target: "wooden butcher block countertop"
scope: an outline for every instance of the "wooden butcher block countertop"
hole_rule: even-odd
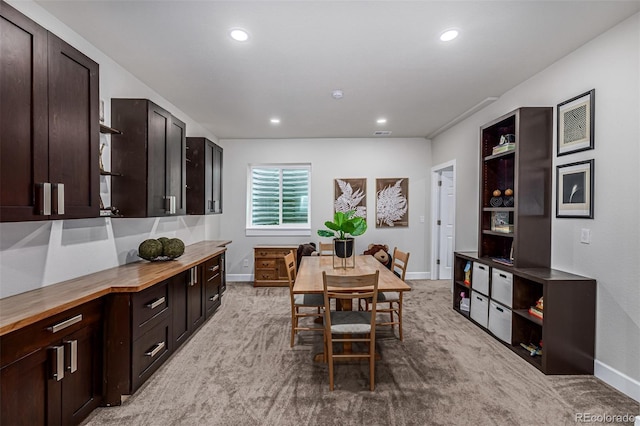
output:
[[[108,269],[12,296],[0,300],[0,336],[29,325],[46,318],[111,293],[124,292],[137,292],[156,284],[222,253],[231,241],[204,241],[187,246],[184,254],[175,260],[154,262],[140,261]]]

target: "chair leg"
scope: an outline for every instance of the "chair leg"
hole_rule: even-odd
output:
[[[293,347],[294,345],[295,336],[297,325],[297,324],[296,308],[292,308],[292,322],[291,335],[291,339],[290,346]]]
[[[398,307],[398,315],[399,337],[400,341],[403,341],[403,337],[402,318],[402,314],[403,304],[402,293],[400,293],[400,295]]]
[[[370,390],[373,391],[375,390],[375,336],[372,332],[369,336],[371,340],[370,343],[369,353],[370,369]]]
[[[328,353],[329,375],[329,381],[330,391],[334,391],[334,371],[333,348],[331,336],[327,338]]]

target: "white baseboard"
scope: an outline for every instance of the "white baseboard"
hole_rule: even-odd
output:
[[[252,274],[227,274],[226,277],[226,281],[229,282],[253,282],[254,280],[254,275]]]
[[[636,401],[640,402],[640,381],[636,380],[617,370],[597,360],[594,363],[594,376],[598,378]]]

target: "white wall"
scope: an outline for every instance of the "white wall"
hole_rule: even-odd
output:
[[[146,238],[162,236],[179,237],[189,244],[208,239],[218,239],[220,217],[184,216],[168,218],[130,219],[114,219],[104,218],[77,220],[10,223],[0,223],[0,297],[5,297],[104,269],[139,260],[136,255],[138,244]],[[90,57],[100,65],[100,98],[105,100],[105,122],[110,124],[110,99],[114,97],[135,97],[151,99],[187,123],[187,136],[205,136],[215,141],[214,135],[208,133],[189,117],[140,81],[32,1],[8,1],[12,6]],[[101,191],[105,205],[109,205],[108,181],[102,176]],[[109,155],[104,155],[106,170],[110,166]],[[109,137],[101,134],[101,142],[109,143]]]
[[[370,243],[388,244],[391,251],[395,245],[411,253],[407,277],[412,278],[427,278],[429,250],[428,238],[430,177],[430,142],[424,138],[371,139],[354,139],[220,140],[224,147],[224,213],[221,226],[224,230],[224,237],[234,240],[227,251],[227,274],[229,280],[249,280],[253,271],[253,246],[261,244],[295,244],[320,241],[317,230],[325,227],[324,222],[333,218],[334,178],[367,178],[367,189],[368,231],[356,239],[356,251],[363,252]],[[312,163],[311,190],[312,197],[311,204],[312,230],[309,237],[245,237],[246,211],[247,168],[249,163],[275,163],[279,162]],[[409,178],[409,228],[375,228],[375,178]],[[249,267],[243,267],[244,259],[248,260]],[[420,215],[425,217],[424,223],[420,223]]]
[[[522,106],[552,106],[595,87],[595,149],[553,159],[555,165],[595,158],[595,202],[594,219],[555,219],[555,201],[553,205],[552,236],[552,268],[596,278],[597,283],[596,374],[640,401],[640,227],[640,173],[640,15],[636,14],[502,96],[498,101],[432,140],[433,163],[441,163],[455,158],[457,162],[458,199],[456,225],[456,250],[476,250],[478,218],[476,209],[478,197],[479,126]],[[580,244],[581,228],[591,229],[591,244]],[[555,200],[555,171],[553,184]]]

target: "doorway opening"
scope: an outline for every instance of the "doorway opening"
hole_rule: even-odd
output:
[[[431,280],[451,279],[453,268],[453,256],[455,237],[455,196],[456,192],[455,167],[455,160],[431,168],[432,181],[431,202],[432,206],[431,235]]]

